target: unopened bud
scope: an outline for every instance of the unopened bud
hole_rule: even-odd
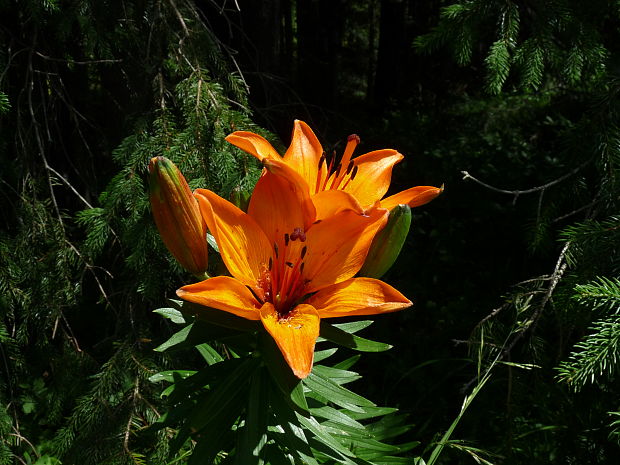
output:
[[[390,212],[386,226],[375,236],[364,264],[359,273],[360,276],[375,278],[380,278],[386,273],[396,260],[402,248],[408,234],[411,222],[411,210],[408,205],[400,204],[393,208]]]
[[[178,262],[187,270],[195,275],[200,276],[207,272],[208,256],[206,237],[206,225],[200,213],[198,202],[194,197],[185,178],[173,162],[166,158],[160,156],[152,158],[149,164],[150,180],[150,200],[154,219],[163,242]]]

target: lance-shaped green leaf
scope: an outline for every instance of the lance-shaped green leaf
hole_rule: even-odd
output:
[[[318,341],[327,340],[352,349],[364,352],[380,352],[388,350],[393,346],[388,344],[369,340],[352,334],[324,321],[321,321],[320,336]]]
[[[264,368],[254,373],[251,382],[244,425],[237,434],[237,444],[235,458],[235,465],[261,465],[264,463],[262,450],[266,444],[268,439],[267,435],[270,412],[268,408],[268,377],[269,375]]]
[[[235,368],[224,377],[217,380],[210,390],[202,395],[189,415],[187,420],[170,444],[171,451],[178,451],[192,433],[199,442],[189,463],[210,463],[214,456],[224,448],[224,444],[232,437],[231,426],[240,415],[244,407],[243,399],[249,390],[249,379],[258,366],[255,359],[247,358],[240,365],[230,364]],[[223,365],[224,362],[216,365]]]
[[[396,260],[401,250],[409,232],[411,221],[411,209],[408,205],[400,204],[391,210],[387,224],[375,237],[372,243],[365,262],[359,273],[360,276],[375,278],[380,278],[386,273]]]

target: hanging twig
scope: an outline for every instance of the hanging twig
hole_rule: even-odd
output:
[[[482,181],[469,174],[468,171],[461,171],[464,180],[470,179],[479,184],[495,192],[512,195],[514,196],[513,203],[515,203],[519,195],[540,192],[562,182],[577,173],[591,162],[594,158],[591,158],[584,162],[566,174],[554,180],[540,186],[528,189],[520,190],[508,190],[495,187]]]

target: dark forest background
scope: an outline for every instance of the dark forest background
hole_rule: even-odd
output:
[[[167,458],[167,436],[145,437],[139,433],[160,415],[162,386],[147,379],[162,368],[200,365],[200,358],[184,353],[165,355],[152,351],[175,330],[153,311],[190,279],[172,260],[158,237],[150,215],[146,185],[148,159],[163,154],[179,165],[193,187],[209,187],[222,195],[251,190],[261,167],[223,139],[235,129],[261,133],[282,150],[289,144],[293,119],[303,119],[314,129],[325,148],[342,151],[349,133],[361,136],[360,153],[383,148],[397,148],[406,158],[394,171],[393,192],[414,185],[445,185],[445,193],[431,203],[414,210],[411,232],[400,258],[384,279],[415,301],[412,310],[380,317],[365,335],[395,345],[389,352],[365,355],[356,368],[365,378],[352,387],[378,404],[397,407],[410,418],[405,440],[421,442],[412,455],[424,457],[453,421],[479,375],[491,369],[491,378],[463,416],[441,458],[441,463],[617,463],[620,456],[620,400],[617,375],[620,352],[619,183],[620,7],[616,1],[544,0],[335,0],[201,1],[1,0],[0,11],[0,463],[70,464],[185,463]]]

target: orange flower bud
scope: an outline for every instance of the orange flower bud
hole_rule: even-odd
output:
[[[175,258],[184,268],[195,275],[202,275],[207,271],[208,259],[206,236],[206,225],[200,213],[198,202],[194,197],[185,178],[173,162],[164,157],[153,157],[149,163],[150,181],[150,200],[154,219],[162,239],[164,243]]]

